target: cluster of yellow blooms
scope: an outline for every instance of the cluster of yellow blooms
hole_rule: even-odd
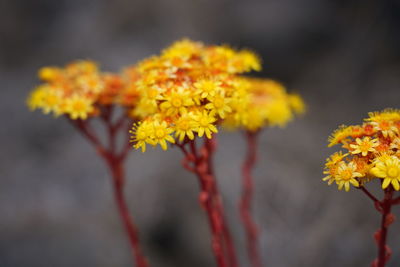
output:
[[[126,69],[122,75],[100,72],[96,63],[86,60],[72,62],[63,68],[53,67],[44,67],[39,70],[38,76],[44,83],[35,88],[28,99],[28,105],[32,110],[40,108],[45,114],[52,113],[56,116],[62,115],[66,115],[73,119],[86,119],[89,117],[98,115],[101,111],[99,107],[114,104],[119,104],[129,109],[133,107],[138,97],[138,93],[136,87],[132,86],[137,78],[134,74],[134,70]]]
[[[340,191],[344,187],[346,191],[349,191],[351,185],[357,187],[361,186],[370,181],[379,178],[382,182],[382,188],[385,189],[390,185],[396,190],[400,190],[400,110],[387,109],[381,112],[371,112],[368,117],[362,125],[342,126],[333,133],[329,139],[329,147],[341,143],[348,152],[344,154],[341,152],[337,152],[330,156],[326,161],[324,174],[328,175],[322,179],[330,184],[336,182]]]
[[[288,94],[284,86],[276,81],[268,79],[246,78],[240,91],[241,97],[231,104],[232,110],[223,122],[223,126],[231,129],[240,127],[250,131],[256,131],[265,126],[277,126],[284,127],[289,121],[293,119],[295,113],[297,114],[301,114],[305,112],[305,105],[301,97],[296,94]]]
[[[186,139],[192,140],[197,136],[211,138],[213,133],[218,133],[217,125],[222,124],[228,128],[243,128],[250,131],[255,131],[265,126],[283,126],[293,118],[293,113],[304,113],[305,106],[301,98],[294,94],[288,94],[282,85],[274,81],[266,79],[247,78],[239,75],[251,71],[259,71],[261,67],[259,58],[249,50],[235,50],[227,46],[207,46],[202,43],[184,39],[173,44],[162,52],[159,56],[154,56],[125,69],[119,74],[101,72],[95,62],[87,60],[75,61],[63,67],[45,67],[40,70],[38,76],[44,83],[35,88],[28,99],[28,104],[31,109],[41,109],[45,114],[52,113],[56,116],[65,115],[72,119],[86,119],[101,114],[103,107],[113,105],[123,106],[130,117],[139,122],[133,126],[131,140],[136,148],[145,151],[147,143],[154,146],[159,144],[165,151],[168,143],[182,142]]]
[[[292,109],[300,112],[304,111],[304,104],[298,95],[287,95],[284,88],[278,83],[268,80],[245,78],[238,75],[253,70],[257,71],[261,69],[260,61],[255,54],[247,50],[236,51],[227,46],[207,46],[201,43],[188,40],[183,40],[175,43],[166,49],[158,56],[154,56],[139,63],[137,67],[140,77],[137,82],[137,88],[140,93],[140,99],[134,111],[134,115],[142,118],[141,122],[135,125],[132,130],[132,141],[136,149],[140,148],[145,152],[146,144],[155,145],[159,144],[163,149],[167,149],[167,141],[171,143],[181,142],[187,138],[192,141],[196,136],[211,138],[213,133],[217,133],[217,125],[222,122],[229,127],[243,127],[250,130],[254,130],[262,126],[267,122],[272,125],[282,125],[292,118]]]

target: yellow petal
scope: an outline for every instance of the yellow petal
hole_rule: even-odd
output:
[[[388,187],[391,181],[391,180],[387,178],[385,179],[384,180],[382,184],[382,188],[385,189]]]

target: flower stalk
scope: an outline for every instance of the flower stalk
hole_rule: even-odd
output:
[[[399,204],[398,200],[393,198],[393,188],[391,187],[385,189],[383,200],[379,200],[363,186],[359,187],[374,203],[376,209],[381,215],[381,223],[380,227],[374,234],[374,238],[377,245],[378,250],[377,257],[370,266],[375,267],[384,267],[391,257],[392,251],[387,244],[387,239],[389,226],[394,222],[395,216],[391,212],[392,206]]]
[[[149,266],[147,261],[143,254],[140,244],[138,232],[137,228],[129,211],[124,192],[125,178],[125,169],[124,164],[127,157],[130,146],[128,141],[124,143],[124,147],[118,153],[116,144],[118,133],[122,132],[127,135],[127,139],[129,138],[127,129],[130,125],[129,119],[123,114],[114,124],[112,120],[112,115],[113,107],[106,107],[101,117],[107,130],[108,136],[108,145],[107,147],[102,144],[97,136],[90,127],[89,120],[76,120],[68,119],[79,131],[83,136],[87,138],[96,149],[98,153],[103,159],[109,168],[112,178],[112,182],[114,191],[114,195],[119,213],[129,240],[132,256],[137,267],[147,267]]]
[[[233,244],[232,238],[224,216],[224,212],[222,203],[215,177],[212,161],[212,156],[215,149],[215,136],[212,139],[206,140],[203,146],[199,149],[197,148],[194,140],[187,140],[187,141],[177,145],[185,155],[182,163],[185,168],[196,175],[198,179],[200,187],[199,200],[201,205],[206,212],[212,235],[212,247],[215,259],[219,267],[225,267],[227,266],[236,267],[237,265],[236,253]]]
[[[251,211],[253,198],[254,188],[254,183],[252,175],[252,170],[256,164],[257,156],[257,141],[260,131],[246,131],[245,133],[247,144],[247,151],[246,158],[243,164],[242,169],[242,193],[241,198],[239,204],[241,219],[244,225],[246,233],[247,243],[247,249],[248,257],[253,267],[262,267],[262,262],[261,257],[259,252],[258,235],[258,228],[252,216]]]

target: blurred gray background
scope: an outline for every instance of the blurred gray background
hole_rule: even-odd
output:
[[[326,149],[326,137],[340,124],[359,123],[368,112],[389,107],[399,108],[400,92],[400,1],[292,0],[135,0],[92,1],[86,0],[1,0],[0,5],[0,86],[1,90],[0,171],[0,267],[93,266],[131,266],[128,244],[115,209],[108,172],[89,144],[64,120],[29,112],[25,105],[26,96],[37,83],[36,70],[43,65],[62,65],[74,59],[92,59],[101,63],[104,70],[117,71],[122,67],[155,53],[175,40],[186,37],[211,43],[229,43],[236,47],[249,47],[259,52],[264,62],[264,71],[260,75],[278,79],[303,95],[309,106],[308,113],[284,129],[266,129],[261,136],[259,162],[254,174],[256,185],[255,217],[261,228],[261,249],[266,266],[368,266],[377,253],[372,235],[379,224],[379,216],[368,199],[360,191],[340,192],[322,182],[322,167],[326,157],[337,149]],[[198,185],[194,176],[181,169],[181,154],[176,148],[163,153],[157,149],[145,154],[132,151],[128,163],[128,183],[126,188],[130,207],[140,229],[145,253],[154,267],[195,267],[214,266],[206,219],[197,202]],[[219,137],[219,150],[216,156],[218,177],[242,266],[249,266],[244,247],[245,236],[236,209],[240,188],[240,166],[245,147],[240,133],[221,133]],[[399,221],[392,226],[389,239],[394,255],[388,266],[400,266],[400,248]],[[378,188],[378,183],[372,183],[369,188]]]

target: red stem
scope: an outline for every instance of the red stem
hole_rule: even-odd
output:
[[[112,173],[114,190],[114,194],[120,215],[124,225],[126,232],[128,235],[131,247],[131,252],[134,257],[135,261],[137,267],[147,267],[148,264],[141,250],[138,234],[137,228],[134,223],[133,219],[130,215],[123,189],[124,189],[124,172],[123,161],[119,160],[107,160],[110,169]]]
[[[256,162],[257,156],[257,139],[259,132],[246,131],[247,149],[247,155],[242,167],[242,194],[241,199],[239,204],[241,217],[243,223],[245,227],[247,239],[247,248],[249,260],[251,261],[253,267],[262,267],[262,261],[259,253],[258,238],[258,230],[257,226],[252,217],[251,212],[251,207],[253,199],[254,188],[253,184],[253,180],[251,172]]]
[[[233,267],[237,267],[238,265],[237,261],[235,248],[233,242],[232,236],[231,234],[224,215],[225,214],[217,184],[214,178],[213,189],[213,196],[216,202],[216,208],[220,214],[223,231],[223,235],[226,247],[227,258],[229,263],[229,266]],[[208,171],[211,176],[215,178],[213,163],[213,156],[216,149],[216,139],[215,135],[210,139],[206,139],[204,148],[205,148],[207,152],[208,164]]]
[[[384,267],[386,263],[390,258],[391,254],[391,250],[387,244],[386,245],[387,240],[388,226],[394,221],[394,217],[391,213],[393,191],[391,187],[386,189],[384,199],[380,203],[382,208],[381,213],[382,214],[381,221],[381,226],[379,230],[375,233],[375,237],[378,247],[378,258],[373,262],[372,266],[380,267]]]
[[[213,176],[208,173],[209,170],[207,158],[199,154],[196,147],[195,140],[189,141],[190,151],[186,150],[183,144],[179,146],[185,155],[184,167],[189,170],[193,171],[197,175],[200,186],[199,200],[201,205],[206,212],[211,230],[212,238],[212,247],[215,259],[219,267],[226,267],[227,265],[223,249],[224,245],[223,238],[222,218],[220,213],[215,207],[215,201],[213,192],[214,182]],[[187,162],[192,162],[194,166],[190,167]]]
[[[99,154],[105,161],[111,172],[113,180],[114,193],[119,213],[123,223],[130,242],[131,252],[137,267],[147,267],[148,264],[141,250],[139,241],[137,228],[134,223],[133,218],[129,215],[129,211],[124,194],[124,183],[125,177],[124,168],[124,164],[127,154],[127,144],[119,154],[116,151],[116,138],[119,130],[124,130],[128,135],[128,130],[122,127],[123,124],[120,119],[116,124],[112,124],[111,117],[112,109],[107,109],[105,114],[102,118],[108,131],[108,139],[109,147],[105,148],[101,143],[98,138],[93,132],[89,126],[88,121],[78,120],[69,120],[92,144],[97,150]]]

